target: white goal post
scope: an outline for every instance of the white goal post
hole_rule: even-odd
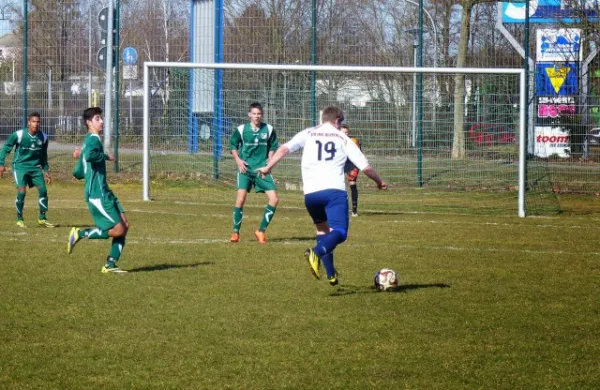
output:
[[[519,129],[518,144],[519,161],[518,170],[518,216],[525,217],[526,165],[526,126],[525,120],[526,100],[526,92],[525,88],[526,78],[524,69],[510,68],[448,68],[444,67],[436,68],[360,66],[334,66],[312,65],[292,65],[233,63],[193,63],[171,62],[145,62],[143,78],[143,142],[144,146],[143,155],[143,200],[147,201],[151,200],[150,195],[150,102],[151,95],[150,74],[152,68],[169,68],[221,70],[257,70],[287,72],[296,71],[317,72],[386,73],[423,74],[458,74],[519,75],[519,106],[518,113],[519,117],[518,124]]]

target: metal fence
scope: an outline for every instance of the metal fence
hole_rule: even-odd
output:
[[[142,127],[141,76],[131,79],[131,68],[123,63],[123,51],[127,46],[138,50],[138,68],[145,61],[198,61],[205,58],[227,62],[338,65],[502,67],[527,67],[530,73],[528,147],[532,161],[544,168],[553,187],[561,191],[600,192],[596,171],[600,155],[600,76],[598,20],[598,2],[537,1],[526,18],[525,3],[490,3],[465,0],[458,2],[426,2],[421,12],[418,1],[300,0],[143,0],[120,2],[115,0],[118,25],[117,69],[113,90],[117,115],[112,125],[122,147],[134,148]],[[84,132],[77,120],[82,110],[91,105],[105,105],[105,73],[98,64],[98,54],[107,35],[99,24],[99,14],[109,3],[87,0],[0,0],[0,140],[23,125],[23,113],[34,110],[42,113],[42,128],[50,137],[53,150],[75,146]],[[407,110],[392,114],[400,120],[392,131],[399,138],[412,131],[416,100],[428,109],[417,119],[419,128],[447,132],[446,147],[453,159],[462,160],[475,153],[513,142],[513,98],[503,83],[476,75],[428,80],[409,77],[402,80]],[[308,119],[313,121],[322,89],[337,102],[355,113],[364,128],[378,126],[368,112],[387,102],[378,95],[337,93],[341,86],[309,75],[305,88]],[[295,83],[287,74],[278,74],[264,89],[278,90],[274,95],[291,113]],[[194,115],[201,115],[180,95],[180,112],[190,112],[182,121],[194,132]],[[245,91],[244,79],[228,79],[225,91]],[[267,119],[277,121],[278,112],[266,102]],[[156,78],[153,86],[156,93],[169,87]],[[426,130],[424,142],[432,144],[440,141],[428,138]],[[523,53],[529,53],[530,61],[524,62]],[[62,166],[63,156],[53,160]],[[247,98],[261,99],[269,93]],[[64,170],[71,163],[64,157]],[[394,85],[383,86],[389,92]],[[386,127],[395,122],[386,119]],[[428,89],[435,92],[422,95]]]

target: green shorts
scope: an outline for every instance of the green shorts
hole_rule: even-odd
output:
[[[269,174],[263,178],[259,175],[253,172],[242,173],[238,171],[237,178],[237,189],[243,189],[249,192],[254,185],[255,193],[260,193],[277,189],[273,178],[271,174]]]
[[[30,188],[34,186],[42,189],[46,189],[46,185],[43,170],[39,168],[35,169],[19,169],[13,167],[13,173],[15,180],[16,188],[28,186]]]
[[[120,214],[124,212],[124,211],[119,202],[111,191],[102,198],[88,198],[88,207],[94,222],[95,226],[102,230],[109,230],[116,225],[121,222],[121,218]]]

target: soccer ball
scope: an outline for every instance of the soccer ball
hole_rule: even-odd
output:
[[[374,277],[374,287],[379,290],[386,291],[398,286],[398,275],[396,271],[392,269],[386,268],[378,270]]]

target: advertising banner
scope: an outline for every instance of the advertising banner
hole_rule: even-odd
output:
[[[553,155],[564,158],[569,157],[570,153],[569,134],[559,127],[547,126],[535,126],[535,137],[534,154],[539,157],[549,157]]]
[[[572,115],[576,113],[575,101],[574,97],[562,96],[553,96],[549,97],[538,97],[538,107],[537,112],[538,118],[557,118],[561,115]]]
[[[530,0],[529,19],[530,23],[559,23],[568,24],[581,22],[580,15],[585,14],[588,22],[594,23],[600,21],[597,0]],[[502,2],[502,23],[524,23],[525,19],[525,8],[526,6],[524,2]]]
[[[538,29],[536,32],[536,62],[550,62],[554,61],[563,62],[576,62],[581,60],[581,30],[576,28],[568,29],[560,28],[562,29]]]
[[[577,65],[572,63],[566,63],[562,64],[554,63],[536,63],[536,92],[538,96],[552,96],[556,95],[565,96],[572,96],[578,94],[578,88]]]

